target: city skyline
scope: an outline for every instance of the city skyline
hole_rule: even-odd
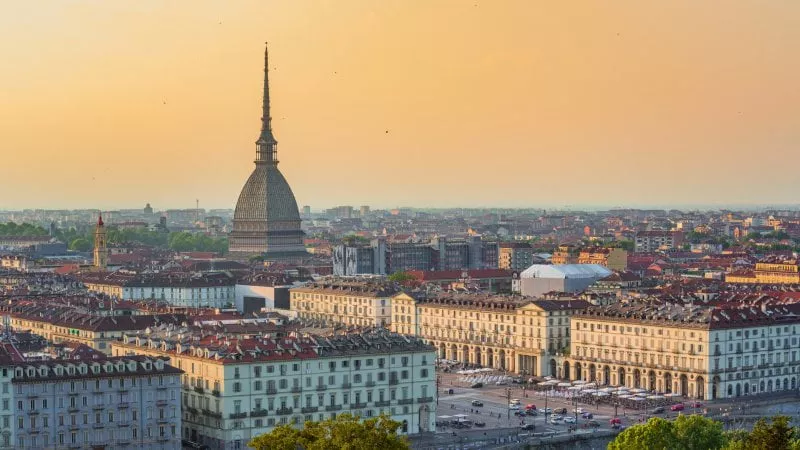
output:
[[[0,49],[11,69],[0,74],[5,87],[0,109],[0,132],[6,139],[7,184],[24,187],[0,204],[0,209],[143,207],[147,201],[159,209],[195,207],[232,209],[255,156],[262,71],[258,58],[267,39],[276,62],[271,72],[275,135],[280,144],[282,166],[300,204],[318,208],[343,204],[383,207],[545,207],[761,204],[797,204],[792,194],[798,180],[800,96],[794,82],[800,76],[798,5],[730,3],[723,9],[689,2],[652,5],[618,2],[605,6],[529,5],[525,3],[443,2],[421,5],[356,2],[241,3],[224,9],[202,2],[191,10],[153,2],[132,4],[54,3],[45,12],[24,4],[0,6]]]

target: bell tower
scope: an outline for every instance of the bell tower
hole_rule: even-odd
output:
[[[102,217],[100,213],[94,235],[94,241],[93,264],[96,270],[106,270],[107,266],[107,258],[108,254],[107,247],[106,231]]]

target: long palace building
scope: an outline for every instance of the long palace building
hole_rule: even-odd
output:
[[[798,354],[800,319],[798,304],[728,305],[724,307],[668,304],[652,305],[614,305],[603,307],[592,307],[571,316],[571,355],[560,370],[565,379],[595,381],[603,385],[622,385],[633,388],[641,388],[705,399],[728,398],[778,391],[797,390],[800,373]]]
[[[236,205],[233,221],[233,230],[229,236],[229,251],[231,256],[243,258],[254,256],[260,256],[267,260],[297,261],[307,256],[303,243],[304,233],[301,229],[301,221],[295,197],[287,181],[278,168],[277,143],[272,131],[271,124],[268,71],[268,54],[265,49],[265,55],[262,124],[260,136],[256,142],[256,151],[255,168],[242,189]]]

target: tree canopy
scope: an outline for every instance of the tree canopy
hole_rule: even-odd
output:
[[[725,445],[726,441],[722,423],[699,415],[681,415],[672,422],[661,418],[653,418],[644,424],[632,426],[621,433],[608,446],[608,450],[634,450],[647,449],[658,450],[662,449],[677,450],[707,450],[720,449]]]
[[[17,224],[14,222],[9,222],[7,223],[0,223],[0,235],[7,236],[40,236],[47,235],[48,231],[39,226],[27,223]]]
[[[397,434],[397,430],[401,424],[391,419],[386,415],[382,415],[361,421],[359,417],[344,413],[321,422],[306,422],[303,429],[297,429],[290,425],[282,425],[275,428],[269,433],[260,435],[252,439],[247,445],[257,450],[378,450],[409,450],[410,446],[406,437]]]
[[[92,249],[93,245],[88,239],[84,238],[74,238],[69,244],[69,249],[75,251],[86,252]]]
[[[402,283],[412,281],[416,279],[414,276],[407,272],[403,271],[398,271],[388,276],[388,279],[393,282]]]
[[[790,425],[790,418],[785,416],[776,416],[769,422],[763,418],[756,422],[752,431],[740,430],[725,432],[721,422],[698,415],[681,415],[672,422],[661,418],[653,418],[643,424],[633,426],[620,433],[608,446],[609,450],[734,450],[800,450],[800,432]]]

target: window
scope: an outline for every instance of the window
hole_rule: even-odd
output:
[[[233,392],[241,392],[241,385],[239,382],[235,382],[233,385]],[[237,370],[238,372],[238,369]]]

